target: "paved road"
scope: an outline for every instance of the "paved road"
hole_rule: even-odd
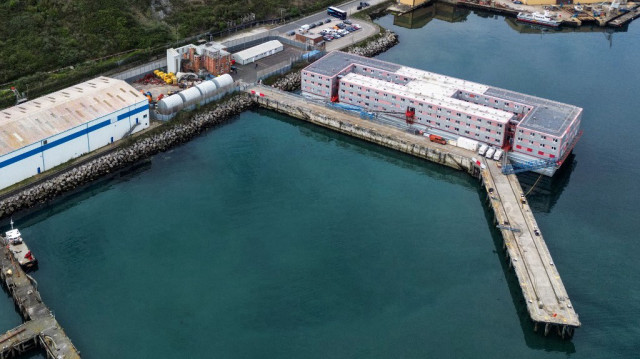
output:
[[[288,23],[273,29],[283,34],[289,31],[296,30],[301,26],[305,24],[318,23],[316,22],[322,21],[328,18],[332,18],[332,23],[335,23],[339,21],[339,19],[329,16],[326,12],[326,9],[306,17],[299,20]],[[361,1],[351,1],[334,6],[342,10],[347,11],[347,14],[350,15],[357,11],[357,7]],[[372,6],[383,2],[387,0],[369,0],[368,3]]]

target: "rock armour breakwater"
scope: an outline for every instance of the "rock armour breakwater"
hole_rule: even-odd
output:
[[[208,128],[225,122],[232,117],[254,106],[254,102],[244,96],[235,96],[209,111],[195,114],[192,118],[185,122],[168,127],[162,132],[142,138],[134,143],[68,171],[45,182],[25,190],[4,200],[0,204],[0,218],[7,217],[20,210],[27,209],[36,205],[44,203],[66,192],[74,189],[109,173],[125,167],[148,157],[188,141]]]
[[[377,55],[386,51],[398,43],[398,36],[396,33],[387,30],[381,37],[362,46],[349,47],[346,52],[368,57],[372,57]],[[281,90],[291,92],[300,89],[301,77],[300,71],[295,71],[287,74],[278,79],[272,86]]]
[[[392,31],[387,30],[385,33],[375,40],[369,42],[362,46],[357,46],[348,48],[346,52],[367,57],[372,57],[377,55],[386,51],[395,45],[399,42],[397,34]]]

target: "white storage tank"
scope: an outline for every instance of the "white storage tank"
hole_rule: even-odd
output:
[[[164,98],[157,103],[157,111],[162,114],[169,115],[178,112],[183,108],[184,104],[182,97],[178,94],[175,94]]]
[[[210,96],[217,91],[217,86],[213,81],[209,80],[207,80],[196,86],[200,91],[202,95],[205,99]]]
[[[184,108],[188,108],[195,105],[199,103],[203,98],[201,91],[196,87],[195,86],[188,89],[181,91],[179,94],[182,98],[184,102]]]
[[[217,77],[212,80],[217,86],[217,90],[223,89],[222,88],[233,84],[233,79],[231,75],[227,74],[223,74],[223,75]]]

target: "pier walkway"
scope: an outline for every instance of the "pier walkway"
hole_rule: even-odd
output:
[[[488,195],[488,199],[495,215],[495,220],[502,233],[509,267],[513,267],[521,288],[530,316],[534,323],[534,329],[538,329],[538,325],[544,325],[545,336],[554,327],[562,337],[572,337],[574,329],[580,326],[578,316],[573,307],[541,233],[516,176],[503,174],[495,161],[485,161],[487,167],[482,172],[482,180]]]
[[[629,9],[629,11],[615,18],[608,22],[608,25],[616,27],[621,27],[635,19],[640,17],[640,4],[636,4],[633,8]]]
[[[541,232],[529,207],[516,176],[502,174],[498,162],[484,159],[474,152],[450,145],[443,145],[432,142],[422,136],[418,136],[388,125],[361,118],[352,112],[339,110],[317,101],[312,101],[301,96],[260,85],[256,85],[246,90],[251,98],[262,107],[270,109],[355,137],[457,169],[465,171],[473,176],[480,178],[495,216],[495,221],[503,237],[507,260],[514,270],[523,294],[528,312],[536,331],[540,329],[546,335],[554,330],[563,338],[571,338],[575,329],[580,326],[580,321],[572,305],[552,259]]]
[[[1,279],[6,288],[12,296],[19,311],[26,322],[0,336],[0,359],[14,357],[34,348],[42,347],[47,354],[47,358],[55,359],[60,358],[80,358],[80,354],[65,333],[49,309],[43,302],[37,289],[37,283],[19,266],[6,246],[3,246],[0,255]]]

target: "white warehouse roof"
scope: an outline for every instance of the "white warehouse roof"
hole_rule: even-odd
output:
[[[273,40],[266,42],[250,48],[241,51],[234,54],[236,56],[243,59],[250,59],[256,56],[278,48],[283,47],[283,45],[280,41],[276,40]]]
[[[0,110],[0,156],[96,119],[110,114],[128,106],[134,105],[146,99],[142,94],[124,81],[105,77],[99,77],[4,110]]]

